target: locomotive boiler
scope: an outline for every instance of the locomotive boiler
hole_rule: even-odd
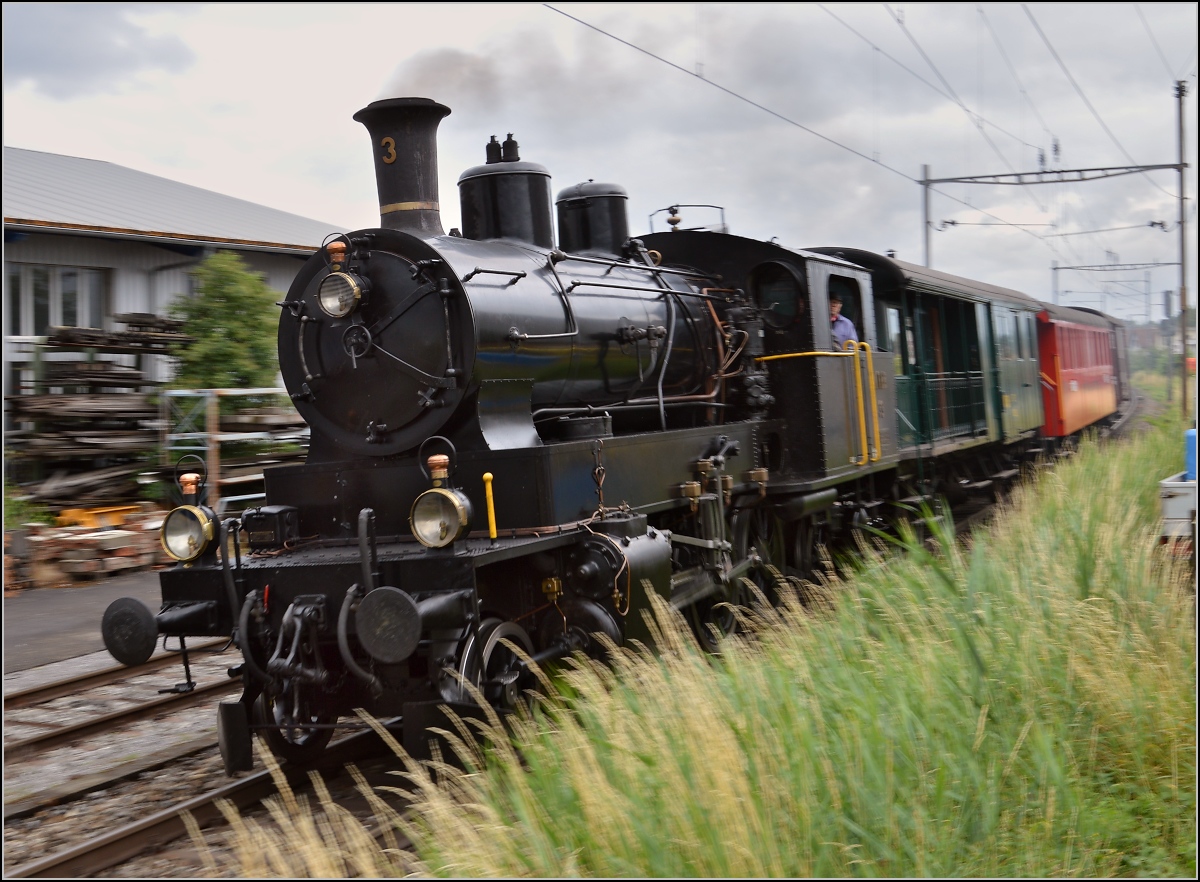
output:
[[[227,771],[250,768],[252,732],[285,761],[304,762],[320,754],[337,729],[359,726],[358,708],[399,727],[410,754],[428,755],[428,729],[445,725],[444,707],[464,717],[514,709],[536,682],[533,671],[577,652],[601,658],[615,647],[651,642],[653,597],[682,614],[709,650],[737,627],[736,607],[806,594],[825,550],[863,528],[882,528],[924,504],[991,496],[1048,442],[1038,383],[1068,412],[1073,387],[1036,356],[1071,318],[1023,294],[850,248],[793,249],[723,233],[679,229],[630,238],[622,187],[590,180],[552,193],[548,170],[522,158],[514,136],[486,143],[483,162],[458,178],[462,229],[442,230],[437,183],[436,130],[449,108],[423,97],[377,101],[355,114],[371,136],[380,208],[380,226],[334,236],[309,258],[279,306],[278,353],[287,392],[312,431],[306,462],[265,470],[265,503],[222,521],[205,503],[203,471],[183,476],[185,503],[166,516],[161,542],[177,563],[161,573],[162,603],[157,613],[126,597],[109,607],[101,627],[109,651],[127,665],[144,661],[163,638],[231,636],[240,651],[241,698],[218,706],[218,735]],[[834,346],[829,302],[837,298],[858,339]],[[1107,421],[1126,403],[1118,402],[1088,420]]]

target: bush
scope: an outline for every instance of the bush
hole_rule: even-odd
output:
[[[278,368],[276,349],[276,332],[278,309],[274,303],[283,297],[268,287],[261,276],[247,269],[240,257],[231,252],[219,252],[204,261],[194,273],[198,284],[196,296],[180,298],[172,308],[172,315],[184,322],[184,332],[195,340],[180,351],[174,386],[181,388],[249,388],[274,386]]]
[[[54,517],[44,506],[35,502],[29,497],[22,494],[20,487],[6,479],[4,485],[4,527],[6,531],[18,529],[23,525],[29,523],[42,523],[49,524],[54,522]]]

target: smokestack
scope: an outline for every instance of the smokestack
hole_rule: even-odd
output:
[[[400,230],[422,236],[444,236],[438,199],[436,132],[440,121],[451,112],[448,107],[426,98],[395,98],[376,101],[356,113],[353,119],[364,124],[371,136],[380,206],[381,227]]]

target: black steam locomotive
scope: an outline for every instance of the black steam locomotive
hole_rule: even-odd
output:
[[[707,647],[735,628],[731,606],[801,590],[822,545],[932,498],[985,494],[1017,474],[1015,458],[1043,441],[1038,362],[1024,322],[1044,306],[1020,294],[861,252],[801,251],[715,232],[676,230],[631,239],[621,187],[588,181],[558,193],[556,247],[549,173],[520,157],[514,139],[486,144],[486,162],[459,177],[463,230],[442,231],[436,180],[436,128],[449,109],[426,98],[375,101],[354,116],[371,132],[380,202],[381,226],[340,235],[309,259],[280,305],[279,360],[287,390],[312,431],[307,463],[266,472],[266,503],[222,523],[204,503],[202,476],[188,478],[187,501],[163,522],[162,543],[178,564],[161,573],[162,607],[156,615],[133,601],[117,601],[102,626],[110,652],[128,664],[146,659],[160,636],[233,636],[241,652],[242,699],[219,705],[219,739],[228,771],[250,768],[252,730],[282,759],[301,762],[316,756],[359,707],[381,718],[400,717],[406,745],[416,754],[445,705],[470,716],[484,704],[511,709],[531,682],[530,665],[650,639],[645,620],[652,592],[686,615]],[[829,297],[840,297],[859,337],[835,349],[829,322]]]

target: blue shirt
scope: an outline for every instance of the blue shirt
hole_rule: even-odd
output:
[[[858,341],[854,324],[847,318],[843,315],[839,314],[832,322],[831,327],[831,333],[835,350],[842,350],[844,343],[848,340]]]

